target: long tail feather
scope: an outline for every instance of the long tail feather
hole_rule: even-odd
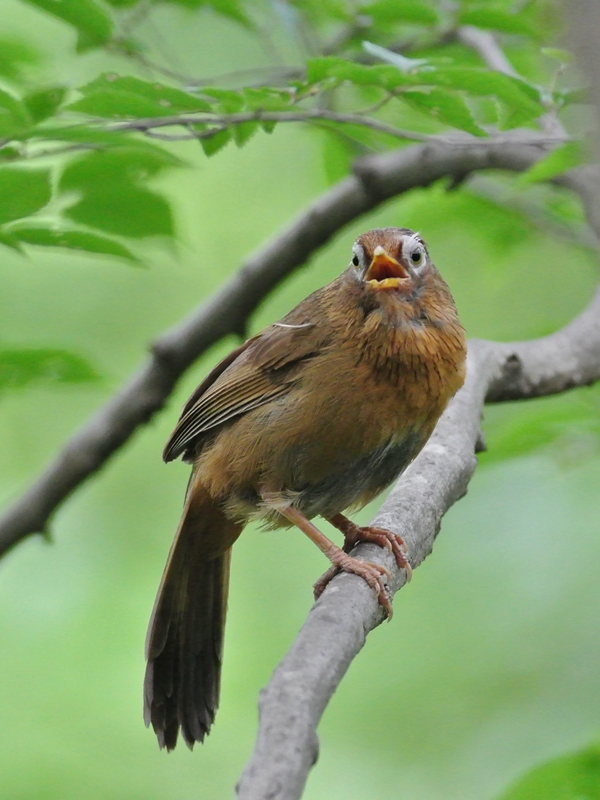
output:
[[[171,750],[175,747],[180,727],[184,740],[191,749],[196,741],[202,742],[214,721],[218,704],[231,553],[231,546],[244,526],[226,518],[219,506],[204,491],[194,491],[190,496],[162,578],[149,627],[146,645],[147,664],[144,685],[144,718],[147,726],[152,724],[161,748]]]

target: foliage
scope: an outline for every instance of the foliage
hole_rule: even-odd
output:
[[[159,172],[182,164],[164,149],[143,140],[144,136],[197,139],[208,157],[218,153],[230,141],[241,147],[261,128],[268,133],[287,120],[323,127],[319,109],[330,109],[329,128],[344,129],[344,137],[363,150],[397,146],[393,131],[401,138],[457,129],[482,138],[495,128],[505,130],[534,123],[545,110],[567,105],[569,94],[553,94],[534,80],[503,75],[481,63],[473,64],[470,50],[455,46],[451,52],[443,44],[457,25],[467,24],[521,37],[529,45],[552,34],[545,3],[535,3],[518,13],[506,2],[489,7],[465,1],[450,12],[441,3],[378,1],[355,8],[339,0],[321,4],[299,0],[270,13],[269,25],[283,24],[296,45],[305,35],[314,38],[311,46],[329,53],[306,59],[293,72],[273,66],[270,78],[257,81],[250,69],[244,86],[232,87],[185,79],[147,58],[148,45],[138,30],[151,9],[131,0],[113,0],[108,6],[94,0],[27,0],[38,9],[57,18],[77,34],[77,53],[100,49],[120,55],[119,70],[104,73],[80,85],[31,86],[26,67],[37,58],[29,43],[9,42],[2,48],[0,102],[0,188],[18,185],[19,202],[12,198],[12,208],[0,209],[0,242],[14,247],[14,227],[38,230],[36,245],[54,247],[56,226],[65,231],[61,246],[98,252],[98,235],[102,235],[104,252],[125,255],[124,239],[175,235],[169,204],[143,184]],[[256,34],[265,23],[257,6],[235,0],[172,0],[187,9],[207,9]],[[53,164],[54,180],[51,189],[48,173],[25,169],[26,164],[42,159]],[[335,111],[356,116],[353,126],[335,122]],[[386,121],[387,134],[376,123]],[[399,48],[410,51],[410,58],[398,52]],[[74,235],[85,232],[96,237]]]
[[[44,349],[20,349],[0,348],[0,391],[16,388],[23,388],[38,383],[78,383],[94,380],[98,377],[93,368],[81,358],[70,353],[58,350]]]
[[[593,746],[574,754],[555,759],[537,768],[520,780],[508,791],[500,796],[499,800],[532,800],[532,798],[542,798],[546,800],[600,800],[600,748]]]

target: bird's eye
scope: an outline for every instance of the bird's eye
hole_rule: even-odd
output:
[[[357,267],[359,266],[359,260],[357,256],[355,254],[352,259],[352,264]]]
[[[415,250],[410,254],[410,258],[411,262],[414,266],[420,266],[423,262],[423,254],[421,250]]]

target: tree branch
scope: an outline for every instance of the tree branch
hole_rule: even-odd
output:
[[[473,171],[491,168],[520,171],[528,168],[546,152],[541,146],[529,142],[537,140],[526,133],[481,140],[462,137],[451,141],[429,143],[365,158],[356,164],[354,175],[343,180],[325,193],[285,230],[250,258],[232,278],[200,308],[155,341],[150,357],[122,388],[77,432],[29,489],[0,517],[0,556],[28,535],[46,530],[50,517],[71,492],[98,470],[112,454],[122,446],[139,426],[146,423],[164,404],[184,371],[207,349],[227,334],[244,332],[250,315],[267,294],[285,277],[305,262],[344,226],[392,197],[417,187],[424,187],[447,175],[457,182]]]
[[[406,543],[413,570],[431,553],[444,513],[465,494],[476,464],[475,454],[480,435],[480,421],[484,401],[514,400],[550,394],[600,379],[600,288],[586,311],[559,332],[537,340],[512,344],[473,340],[468,345],[467,380],[442,417],[427,445],[398,482],[370,524],[400,534]],[[311,610],[294,643],[277,668],[259,700],[259,729],[255,748],[237,787],[238,800],[299,800],[309,773],[318,755],[317,725],[323,712],[351,662],[365,644],[367,634],[383,621],[383,612],[372,591],[362,579],[342,573],[332,581]],[[393,594],[406,583],[406,571],[400,570],[385,549],[364,543],[353,550],[353,554],[385,566],[392,572],[390,590]]]
[[[489,31],[485,31],[470,25],[465,25],[459,27],[456,31],[456,38],[465,45],[476,51],[489,68],[512,77],[520,77],[498,44],[493,33]]]
[[[139,131],[148,134],[156,128],[179,126],[187,127],[202,125],[215,126],[204,130],[196,130],[182,136],[169,136],[165,134],[162,138],[168,138],[172,140],[210,138],[225,128],[250,122],[274,122],[278,123],[301,122],[315,122],[324,121],[358,125],[405,141],[428,141],[431,137],[425,134],[400,129],[379,120],[356,113],[347,113],[337,112],[326,109],[307,110],[271,112],[260,110],[227,114],[216,114],[201,112],[191,114],[133,120],[109,126],[111,130]]]

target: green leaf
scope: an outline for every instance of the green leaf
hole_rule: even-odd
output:
[[[275,7],[280,17],[288,28],[297,28],[302,25],[302,20],[297,10],[301,11],[303,16],[316,26],[330,20],[345,23],[350,23],[354,21],[350,14],[348,0],[292,0],[284,5]],[[299,33],[295,29],[296,36]]]
[[[39,60],[38,52],[31,47],[28,43],[20,41],[16,39],[2,37],[0,40],[0,75],[11,80],[18,80],[21,76],[22,71],[24,67],[37,64]]]
[[[533,24],[525,14],[508,11],[498,7],[494,8],[488,5],[477,8],[472,8],[462,11],[458,16],[458,22],[462,25],[472,25],[481,28],[495,30],[511,34],[522,34],[537,39],[537,32]]]
[[[106,11],[97,3],[93,0],[26,0],[31,4],[68,23],[78,31],[80,37],[78,49],[83,50],[103,45],[111,39],[113,30],[112,20]]]
[[[342,135],[332,130],[324,130],[323,155],[323,166],[327,182],[330,186],[350,174],[354,160],[365,151],[357,143]]]
[[[457,93],[438,88],[433,88],[426,91],[415,90],[406,90],[399,96],[402,100],[418,110],[433,117],[440,122],[468,132],[476,136],[486,136],[486,132],[476,124],[469,108],[463,97]]]
[[[216,13],[229,18],[237,22],[247,28],[252,28],[254,27],[250,19],[246,13],[240,0],[205,0],[204,4],[212,8]]]
[[[319,121],[315,128],[321,130],[329,130],[353,142],[361,152],[361,154],[397,147],[398,143],[398,139],[390,134],[374,130],[361,125],[349,123],[340,123],[329,121]]]
[[[236,144],[239,147],[243,146],[257,131],[259,127],[258,121],[250,121],[233,125],[232,128],[233,137]]]
[[[33,121],[36,123],[48,118],[54,114],[61,104],[67,91],[65,87],[60,86],[56,86],[45,90],[41,90],[27,95],[23,98],[23,102],[28,110]]]
[[[556,758],[533,770],[502,795],[498,800],[600,800],[600,748],[595,745],[576,753]]]
[[[520,176],[519,182],[524,184],[545,181],[550,179],[574,167],[578,166],[584,161],[585,155],[582,146],[579,142],[568,142],[554,150],[547,156],[536,163]]]
[[[125,184],[120,187],[109,183],[88,191],[80,200],[64,212],[66,216],[78,223],[113,234],[128,237],[140,238],[152,236],[172,236],[174,232],[172,213],[168,202],[161,196],[144,188]]]
[[[192,110],[200,106],[201,110],[210,111],[211,107],[207,102],[190,93],[156,82],[148,82],[132,76],[120,76],[115,73],[103,73],[99,77],[79,88],[80,92],[85,95],[106,89],[113,89],[136,94],[164,107],[168,104],[183,111]]]
[[[5,145],[0,148],[0,162],[8,162],[13,161],[16,159],[20,159],[22,155],[22,152],[20,148],[15,146],[9,145]]]
[[[35,138],[47,141],[62,141],[89,144],[94,146],[105,145],[112,148],[125,147],[134,147],[138,150],[160,154],[170,160],[172,166],[182,166],[184,162],[162,148],[150,143],[147,139],[136,138],[136,133],[127,131],[111,131],[98,127],[80,124],[68,126],[40,126],[29,130],[26,135],[22,135],[17,138]]]
[[[166,0],[169,2],[191,9],[197,9],[204,6],[210,7],[217,13],[235,21],[247,28],[252,28],[254,27],[250,19],[245,12],[241,3],[239,0]]]
[[[243,96],[245,100],[245,107],[250,110],[272,111],[289,110],[292,100],[292,96],[289,91],[283,91],[266,87],[255,88],[250,87],[243,89]]]
[[[202,94],[217,100],[216,107],[210,110],[228,114],[235,113],[244,110],[246,103],[244,95],[240,92],[231,90],[223,90],[210,87],[202,89]]]
[[[133,117],[137,118],[170,116],[185,112],[212,111],[210,104],[194,95],[157,83],[149,83],[133,77],[122,77],[108,73],[79,89],[84,94],[83,98],[69,105],[69,109],[107,118]]]
[[[137,264],[142,262],[128,249],[115,240],[95,234],[83,231],[67,230],[57,230],[41,227],[12,227],[10,232],[17,241],[25,244],[48,247],[54,247],[88,252],[95,254],[115,256]]]
[[[566,50],[559,48],[548,47],[544,47],[539,50],[542,54],[550,58],[557,60],[563,64],[568,64],[572,63],[574,59],[573,54]]]
[[[14,135],[27,128],[31,123],[31,118],[25,105],[8,93],[0,89],[0,138],[9,138]]]
[[[474,96],[498,98],[506,107],[508,112],[505,116],[505,127],[514,127],[525,124],[542,115],[545,110],[540,101],[538,91],[524,81],[486,69],[480,68],[424,65],[403,73],[391,65],[369,66],[334,57],[309,59],[307,66],[307,81],[309,85],[327,80],[337,83],[347,81],[355,85],[367,85],[378,86],[389,91],[411,86],[439,86],[465,92]]]
[[[140,118],[170,116],[179,113],[170,106],[162,106],[134,93],[109,88],[93,92],[85,97],[71,104],[67,108],[72,111],[80,112],[109,119]]]
[[[406,0],[376,0],[376,2],[362,7],[357,13],[371,18],[377,24],[386,26],[398,22],[403,22],[427,25],[435,25],[438,21],[438,12],[428,4]]]
[[[8,231],[0,229],[0,244],[8,247],[20,253],[23,253],[23,249],[18,241],[14,235]]]
[[[224,129],[207,138],[200,139],[200,143],[205,154],[210,157],[218,152],[227,145],[231,138],[231,131],[228,129]]]
[[[524,81],[486,69],[462,67],[446,67],[420,73],[416,77],[424,82],[465,91],[470,94],[477,96],[494,96],[505,104],[509,112],[505,121],[504,127],[515,127],[525,124],[542,115],[545,110],[540,101],[538,91]]]
[[[27,387],[33,384],[52,384],[88,382],[98,380],[98,374],[88,362],[79,356],[64,350],[43,349],[0,348],[0,390],[15,389]]]
[[[274,130],[277,124],[275,121],[263,120],[259,120],[259,124],[263,131],[267,133],[267,134],[271,134]]]
[[[111,149],[91,152],[76,160],[71,161],[64,170],[59,182],[60,191],[81,190],[79,191],[100,190],[110,184],[116,190],[129,182],[138,183],[156,175],[164,169],[179,166],[183,163],[167,151],[160,148],[148,148],[136,142],[130,142],[126,145]]]
[[[378,65],[372,66],[360,64],[347,60],[335,57],[321,57],[307,60],[307,84],[311,85],[329,79],[335,82],[342,82],[347,81],[357,85],[367,85],[378,86],[388,89],[392,89],[407,83],[407,76],[402,74],[396,67],[389,65]]]
[[[23,169],[14,167],[2,166],[0,170],[0,223],[4,223],[24,217],[30,216],[45,206],[51,200],[51,191],[50,172],[46,170]]]

